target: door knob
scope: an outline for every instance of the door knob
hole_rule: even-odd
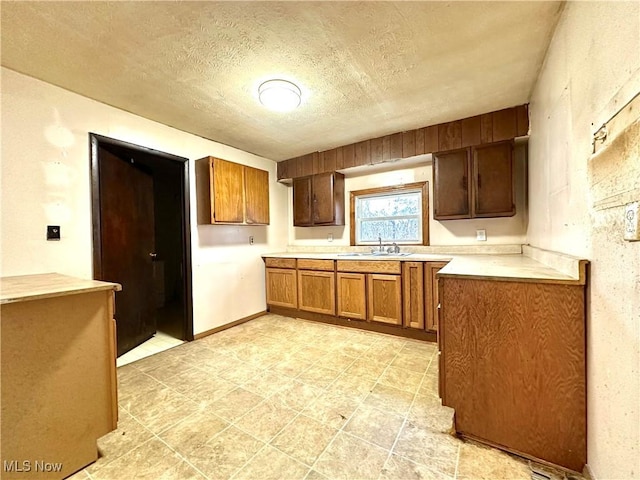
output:
[[[149,253],[149,257],[150,256],[152,260],[156,260],[157,256],[158,255],[154,252],[150,252],[152,253]]]

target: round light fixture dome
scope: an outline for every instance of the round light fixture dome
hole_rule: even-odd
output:
[[[260,102],[266,107],[272,110],[283,112],[291,111],[298,107],[301,102],[301,91],[299,87],[291,82],[279,79],[274,79],[263,82],[258,89],[258,94]]]

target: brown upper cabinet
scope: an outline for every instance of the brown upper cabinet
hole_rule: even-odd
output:
[[[206,157],[195,162],[198,218],[198,224],[243,224],[264,225],[269,224],[269,173],[263,170],[212,157]]]
[[[448,151],[494,143],[528,135],[529,128],[528,105],[522,105],[470,117],[370,139],[320,152],[315,152],[278,162],[277,169],[277,180],[284,181],[301,177],[347,169],[364,165],[373,165],[424,154]]]
[[[513,143],[508,141],[433,154],[434,188],[434,220],[448,220],[481,217],[491,217],[514,216],[515,210],[513,187]]]
[[[293,196],[294,226],[344,225],[344,175],[336,172],[331,172],[303,177],[294,179],[293,186]]]

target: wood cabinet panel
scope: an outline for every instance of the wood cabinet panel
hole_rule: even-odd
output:
[[[335,315],[335,276],[333,272],[326,272],[302,270],[298,270],[298,308],[302,310],[330,315]]]
[[[211,178],[213,178],[213,186],[212,197],[214,198],[213,205],[213,218],[216,223],[243,223],[243,203],[244,201],[243,182],[244,169],[242,165],[215,158],[214,158],[210,165],[211,170]]]
[[[336,260],[336,267],[337,271],[348,272],[376,273],[401,274],[401,262],[397,261],[379,261],[349,260]]]
[[[493,143],[493,117],[491,113],[481,115],[481,136],[480,140],[482,144],[487,143]]]
[[[439,140],[438,135],[439,130],[438,125],[433,126],[429,126],[424,129],[424,149],[425,153],[433,153],[439,151]]]
[[[528,108],[527,104],[516,107],[516,136],[524,136],[528,135],[529,127]]]
[[[354,151],[355,158],[354,159],[354,166],[361,166],[370,164],[370,141],[366,140],[355,144]]]
[[[460,149],[462,145],[462,131],[461,127],[462,123],[461,121],[454,121],[438,125],[438,151],[445,151],[449,150]]]
[[[425,151],[425,128],[422,128],[415,130],[415,155],[420,155],[431,152]]]
[[[337,315],[346,318],[353,319],[366,320],[366,275],[361,273],[336,273],[337,291]]]
[[[437,332],[438,330],[438,306],[439,302],[438,283],[436,277],[437,272],[449,262],[426,262],[424,266],[425,284],[425,330]]]
[[[269,172],[213,157],[207,157],[195,161],[197,208],[198,224],[269,224]]]
[[[245,167],[244,177],[245,175],[245,221],[249,224],[259,224],[264,225],[269,224],[270,217],[269,206],[269,172],[251,167]]]
[[[424,267],[422,262],[403,262],[402,266],[403,302],[403,306],[404,326],[409,328],[424,329],[425,325],[425,303],[424,298],[425,294],[424,281]]]
[[[402,157],[407,158],[412,157],[416,155],[416,130],[411,130],[402,133],[402,139],[403,143],[402,150]]]
[[[329,271],[334,271],[334,260],[316,259],[307,259],[299,258],[297,261],[297,265],[298,269],[310,270]]]
[[[292,269],[266,268],[266,304],[291,308],[298,308],[297,295],[297,285],[296,270]]]
[[[367,318],[371,321],[397,325],[402,325],[402,284],[400,275],[367,274],[367,300],[368,306]]]
[[[283,268],[287,268],[296,269],[296,258],[273,258],[269,257],[265,259],[265,267]]]
[[[477,145],[481,143],[481,116],[476,116],[461,120],[461,146],[465,147]]]
[[[471,191],[470,180],[471,174],[468,148],[444,153],[434,154],[433,158],[434,174],[434,219],[441,220],[449,219],[470,218],[471,214]]]
[[[510,141],[473,148],[474,162],[473,166],[474,176],[474,203],[473,216],[480,217],[512,216],[516,213],[513,195],[513,157],[512,153],[513,147]]]
[[[498,111],[492,113],[493,130],[493,136],[492,141],[495,142],[513,139],[516,135],[517,131],[516,114],[516,108],[509,108]]]
[[[397,134],[388,135],[383,138],[383,161],[386,161],[394,159],[402,158],[402,133],[395,133]]]
[[[586,461],[585,302],[584,286],[479,280],[448,277],[439,279],[441,287],[441,353],[443,369],[443,404],[455,408],[455,427],[459,433],[494,444],[534,459],[539,459],[580,472]]]
[[[313,224],[312,209],[312,191],[311,176],[294,178],[293,183],[293,206],[294,226],[308,226]]]
[[[371,140],[370,143],[370,164],[378,164],[383,162],[383,137],[379,137]]]
[[[356,146],[353,144],[342,146],[342,168],[350,168],[355,166],[355,147]]]

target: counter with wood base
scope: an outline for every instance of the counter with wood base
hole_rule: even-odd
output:
[[[586,357],[585,346],[586,260],[574,259],[575,276],[569,275],[565,278],[543,274],[517,278],[501,259],[497,268],[491,269],[491,260],[477,258],[471,261],[452,262],[437,273],[441,306],[439,316],[440,392],[444,406],[455,408],[455,429],[459,435],[477,440],[535,460],[582,472],[586,461]]]
[[[117,404],[115,350],[114,292],[122,289],[118,284],[79,279],[57,274],[44,274],[0,278],[1,372],[1,425],[0,430],[2,479],[60,479],[70,475],[96,460],[98,455],[96,440],[117,427]]]

